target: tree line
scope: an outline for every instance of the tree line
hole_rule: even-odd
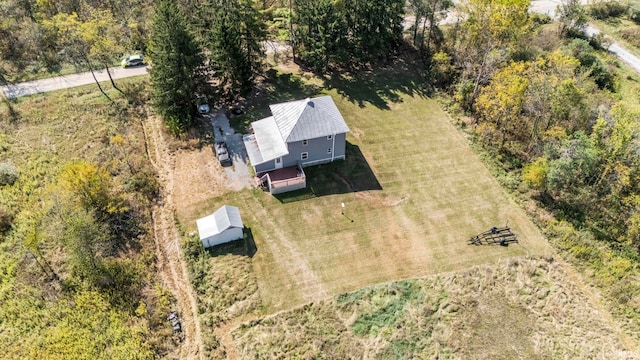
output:
[[[450,89],[459,106],[475,118],[475,133],[482,142],[491,148],[514,170],[521,169],[525,183],[539,192],[543,205],[552,207],[561,219],[568,219],[579,227],[587,229],[597,238],[640,248],[637,224],[640,218],[640,166],[640,135],[639,114],[632,109],[633,105],[615,100],[621,82],[614,67],[603,62],[597,38],[589,38],[582,32],[586,26],[585,10],[573,0],[563,2],[559,8],[560,20],[555,29],[547,26],[548,20],[528,14],[529,0],[510,1],[502,0],[485,1],[466,0],[460,3],[464,20],[456,37],[452,37],[452,56],[457,72]],[[545,50],[531,44],[531,39],[536,37],[542,40],[555,39],[553,47]],[[507,13],[511,16],[496,16]]]

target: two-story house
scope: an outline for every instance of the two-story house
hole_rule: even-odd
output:
[[[345,158],[346,140],[346,134],[349,129],[330,95],[277,104],[270,105],[272,116],[252,123],[253,134],[244,136],[243,140],[252,166],[261,183],[267,186],[272,193],[277,193],[306,187],[306,181],[302,167],[331,162],[335,160]],[[286,179],[287,183],[277,183]]]

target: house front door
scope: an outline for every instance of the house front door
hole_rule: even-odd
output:
[[[282,168],[283,164],[282,161],[282,157],[280,157],[275,159],[275,168],[278,169]]]

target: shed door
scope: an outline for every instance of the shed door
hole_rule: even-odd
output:
[[[283,164],[282,161],[282,157],[279,157],[275,159],[275,168],[278,169],[282,168]]]

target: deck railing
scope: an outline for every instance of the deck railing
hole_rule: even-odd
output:
[[[279,180],[272,180],[270,174],[265,174],[268,188],[271,193],[277,193],[289,191],[299,189],[306,187],[306,176],[301,166],[297,165],[297,173],[295,177]],[[287,188],[292,188],[289,190],[282,190]]]
[[[287,187],[293,185],[304,183],[306,182],[306,178],[303,174],[303,176],[299,176],[295,178],[287,179],[283,180],[273,181],[269,179],[269,182],[272,189],[274,188],[278,188]]]

